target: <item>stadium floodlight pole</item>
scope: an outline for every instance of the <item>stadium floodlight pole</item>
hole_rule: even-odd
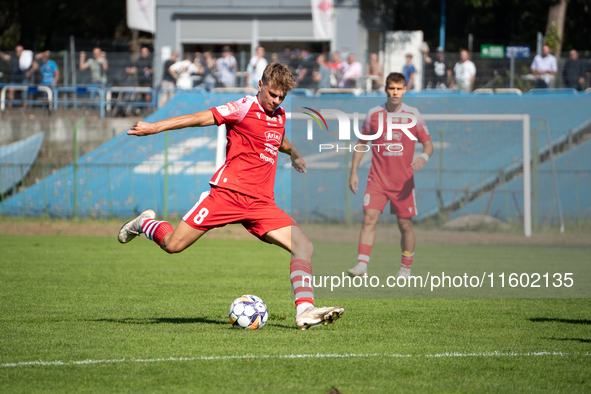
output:
[[[440,35],[440,41],[439,46],[443,49],[445,49],[445,39],[446,13],[446,5],[445,0],[441,0],[441,14]]]

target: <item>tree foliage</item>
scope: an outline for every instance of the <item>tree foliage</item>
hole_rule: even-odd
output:
[[[11,50],[17,43],[36,50],[52,49],[57,50],[63,49],[69,35],[88,40],[97,40],[113,39],[117,32],[118,26],[125,23],[125,1],[120,0],[110,1],[51,0],[17,0],[13,1],[0,1],[0,49]]]
[[[88,42],[130,38],[131,34],[125,23],[125,0],[108,1],[52,0],[0,0],[0,50],[12,50],[17,43],[36,50],[50,49],[60,50],[65,48],[70,35]],[[535,45],[537,31],[545,32],[549,7],[556,0],[446,0],[446,50],[453,51],[467,47],[469,33],[474,35],[474,48],[477,52],[481,44],[522,44]],[[362,19],[369,30],[421,30],[433,50],[439,43],[441,0],[359,0]],[[591,50],[591,0],[569,0],[564,31],[563,50],[574,48]]]
[[[548,17],[548,10],[555,0],[446,0],[446,50],[455,51],[468,46],[468,34],[474,35],[474,50],[479,52],[480,44],[510,44],[535,46],[537,32],[545,33]],[[369,29],[386,30],[422,30],[432,50],[439,45],[441,13],[441,0],[360,0],[362,19]],[[569,0],[564,34],[563,49],[575,48],[591,50],[591,2],[587,0]]]

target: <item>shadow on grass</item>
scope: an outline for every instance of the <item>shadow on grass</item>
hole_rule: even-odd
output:
[[[224,325],[231,329],[232,327],[228,321],[224,320],[217,320],[198,317],[200,318],[129,318],[111,319],[107,318],[88,320],[94,322],[104,322],[126,324],[144,325],[159,324],[197,324],[202,323]],[[268,322],[266,326],[272,326],[276,328],[291,329],[298,329],[294,326],[288,326],[279,322],[275,323]],[[286,319],[272,318],[269,320],[284,320]]]
[[[540,338],[543,339],[559,341],[577,341],[583,343],[590,343],[591,345],[591,339],[575,338]]]
[[[591,325],[591,320],[587,319],[572,319],[552,318],[530,318],[529,320],[532,322],[555,322],[573,324],[578,324]]]
[[[96,322],[106,322],[128,324],[146,325],[155,324],[194,324],[198,323],[219,324],[227,325],[230,323],[228,321],[216,320],[205,318],[131,318],[111,319],[105,318],[103,319],[89,320]]]

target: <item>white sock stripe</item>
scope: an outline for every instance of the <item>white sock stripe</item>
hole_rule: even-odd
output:
[[[297,270],[290,273],[290,280],[294,278],[296,276],[301,276],[312,277],[312,273],[310,272],[306,272],[302,270]]]
[[[153,239],[153,236],[155,231],[158,227],[160,225],[164,222],[163,221],[159,221],[152,227],[154,228],[150,229],[150,239],[154,240]]]
[[[362,254],[359,254],[358,257],[358,261],[362,261],[369,262],[370,258],[370,256]]]
[[[155,222],[155,219],[143,219],[143,221],[141,223],[141,227],[143,232],[145,233],[147,232],[147,228],[154,222]],[[146,229],[146,231],[143,230]]]
[[[407,255],[403,253],[402,252],[402,257],[404,258],[408,258],[406,259],[414,257],[414,251],[411,255]]]
[[[313,279],[310,277],[296,277],[291,280],[292,287],[295,288],[304,287],[308,288],[312,288]]]
[[[158,221],[153,221],[153,223],[150,223],[147,227],[145,233],[146,237],[147,237],[150,239],[152,239],[154,229],[161,223]]]
[[[151,230],[158,222],[156,220],[152,219],[150,219],[150,222],[145,226],[145,230],[144,233],[147,234],[151,231]]]

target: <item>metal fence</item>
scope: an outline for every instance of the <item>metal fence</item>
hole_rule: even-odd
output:
[[[54,61],[60,71],[60,77],[48,94],[45,87],[41,87],[42,75],[38,69],[31,73],[30,78],[23,80],[15,77],[10,61],[0,60],[0,87],[5,91],[0,99],[2,108],[21,105],[40,106],[49,110],[84,107],[99,110],[101,116],[123,116],[143,114],[163,105],[167,99],[180,89],[169,84],[163,90],[156,82],[160,80],[160,76],[149,75],[135,66],[140,65],[131,53],[115,52],[102,54],[108,63],[108,68],[93,75],[90,68],[81,70],[82,52],[52,52],[49,59]],[[320,79],[317,57],[322,54],[329,60],[329,54],[314,53],[303,59],[301,53],[295,51],[289,54],[266,53],[265,58],[268,62],[276,61],[287,64],[298,84],[291,95],[354,94],[383,94],[382,88],[377,89],[376,80],[385,78],[368,75],[370,52],[358,57],[362,71],[360,76],[344,83],[342,70],[331,70]],[[536,87],[536,79],[531,70],[533,58],[525,59],[491,59],[482,57],[480,53],[474,53],[471,57],[477,69],[473,89],[475,93],[492,93],[499,89],[514,88],[504,93],[526,93]],[[243,93],[256,92],[256,81],[248,80],[253,70],[249,68],[250,55],[243,51],[232,55],[236,65],[231,83],[220,83],[217,62],[223,56],[219,53],[191,53],[189,57],[195,66],[190,76],[191,80],[189,88],[208,91],[219,89],[244,89]],[[455,65],[460,61],[460,53],[430,53],[422,56],[417,62],[422,62],[420,69],[424,70],[417,83],[425,92],[458,90],[453,86]],[[581,52],[575,68],[568,52],[564,52],[558,59],[558,71],[553,77],[549,87],[554,89],[573,88],[580,90],[591,89],[591,52]],[[572,79],[573,73],[581,73],[580,78],[575,85],[567,81],[568,75]],[[442,76],[436,75],[443,65],[446,70]],[[85,53],[86,59],[93,58],[93,53]],[[153,61],[150,54],[147,65]]]

